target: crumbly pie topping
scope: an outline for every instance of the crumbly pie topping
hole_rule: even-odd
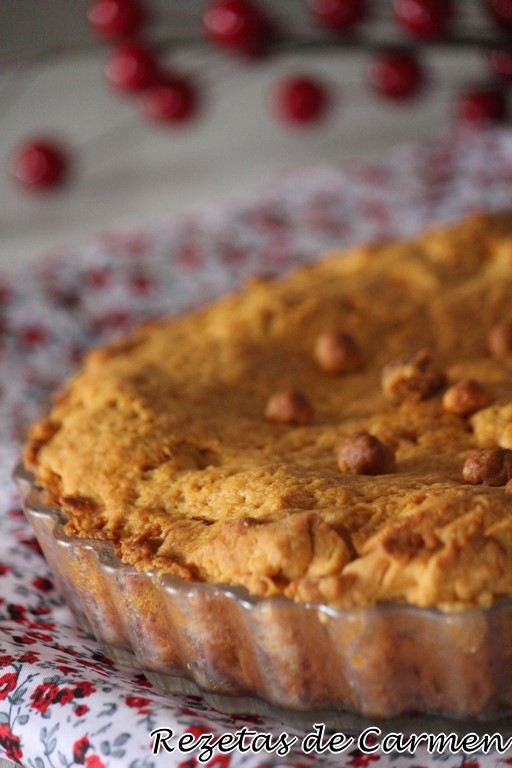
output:
[[[238,292],[188,315],[142,326],[128,338],[91,352],[48,415],[30,428],[24,459],[53,502],[70,513],[69,533],[111,540],[119,557],[139,568],[189,579],[242,585],[257,595],[287,595],[293,599],[351,606],[396,601],[445,609],[484,606],[512,593],[512,436],[512,214],[476,217],[409,242],[384,244],[331,255],[280,280],[255,279]]]

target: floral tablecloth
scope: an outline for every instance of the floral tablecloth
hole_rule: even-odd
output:
[[[93,242],[44,255],[31,269],[0,279],[0,758],[39,768],[82,766],[89,768],[214,767],[321,766],[424,766],[438,760],[449,768],[464,765],[468,768],[512,764],[512,750],[446,750],[430,754],[424,744],[414,751],[368,737],[360,743],[354,733],[344,746],[303,740],[307,733],[261,717],[234,718],[210,709],[199,697],[164,697],[140,674],[128,674],[103,655],[97,644],[78,630],[55,585],[30,528],[24,519],[10,475],[17,458],[23,427],[34,417],[47,394],[73,369],[85,349],[122,331],[141,318],[182,311],[234,287],[252,273],[281,272],[332,247],[414,233],[424,227],[452,220],[466,213],[503,208],[512,205],[512,131],[448,135],[427,143],[398,148],[382,161],[360,162],[352,168],[323,167],[296,171],[248,202],[218,205],[151,226],[137,225],[99,235]]]

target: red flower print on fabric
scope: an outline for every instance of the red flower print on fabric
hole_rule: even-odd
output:
[[[130,321],[130,316],[127,312],[121,311],[113,311],[103,314],[102,316],[95,318],[95,329],[97,333],[112,329],[119,329],[127,327]]]
[[[75,698],[82,698],[86,697],[97,691],[93,684],[87,681],[81,681],[75,685],[73,693]]]
[[[69,688],[62,688],[58,693],[55,698],[55,703],[59,703],[59,704],[63,705],[70,702],[74,699],[74,692]]]
[[[7,673],[0,677],[0,700],[6,699],[10,692],[16,687],[17,679],[17,673]]]
[[[151,700],[143,697],[138,696],[134,696],[129,695],[125,699],[126,704],[130,707],[138,709],[147,705],[151,703]]]
[[[92,658],[96,661],[101,662],[101,663],[111,667],[114,666],[114,662],[109,658],[103,654],[97,652],[92,654]]]
[[[19,737],[13,734],[8,723],[0,723],[0,746],[4,748],[6,757],[15,762],[20,762],[23,756]]]
[[[0,655],[0,667],[10,666],[15,660],[14,656],[8,655]]]
[[[61,672],[66,675],[67,674],[73,674],[76,670],[76,669],[68,665],[64,664],[55,664],[55,667]]]
[[[108,283],[111,277],[107,271],[99,269],[91,270],[87,276],[87,280],[91,287],[96,288],[101,288],[105,287]]]
[[[27,610],[25,606],[18,604],[8,603],[7,607],[7,611],[10,619],[17,622],[21,623],[27,621]]]
[[[52,704],[58,704],[62,706],[71,702],[77,698],[82,698],[91,694],[96,690],[92,684],[87,682],[81,683],[73,688],[67,687],[59,688],[54,682],[38,685],[31,697],[31,708],[35,709],[43,714],[47,711]]]
[[[12,640],[18,644],[27,645],[35,644],[36,640],[33,638],[29,637],[25,635],[21,636],[17,635],[13,635]]]
[[[223,754],[221,755],[217,755],[204,764],[205,768],[229,768],[231,761],[231,755]],[[179,764],[178,768],[196,768],[197,765],[200,765],[194,757]],[[269,768],[271,767],[261,763],[257,768]]]
[[[47,338],[47,330],[40,325],[29,325],[22,329],[20,336],[21,343],[25,346],[31,347],[43,344]]]
[[[130,281],[132,289],[135,293],[146,294],[151,292],[153,288],[153,281],[148,277],[142,274],[133,274]]]
[[[31,708],[35,709],[43,715],[55,701],[56,697],[59,692],[58,686],[54,683],[49,683],[47,684],[41,684],[37,686],[31,697]]]
[[[46,621],[33,621],[28,624],[30,630],[39,629],[43,629],[47,631],[51,631],[55,629],[56,625],[54,623]]]
[[[55,587],[53,582],[48,578],[39,576],[33,579],[32,584],[37,590],[46,593],[53,591]]]
[[[34,638],[41,641],[51,643],[53,642],[53,638],[50,634],[42,632],[30,630],[26,633],[28,637]]]
[[[11,519],[16,520],[24,518],[24,514],[22,509],[18,508],[12,508],[8,511],[7,516]]]
[[[85,715],[89,710],[89,706],[83,704],[76,707],[74,713],[77,717],[81,717]]]
[[[93,754],[86,758],[85,764],[86,768],[106,768],[106,767],[98,755]]]
[[[349,765],[354,767],[352,768],[365,768],[372,762],[381,760],[379,756],[374,754],[368,754],[355,757],[347,763]]]
[[[24,539],[20,539],[19,543],[24,546],[43,557],[43,553],[37,540],[35,537],[31,537]]]
[[[2,576],[7,574],[10,572],[10,568],[7,566],[1,563],[0,564],[0,576]]]
[[[74,762],[81,765],[85,763],[85,758],[87,750],[90,749],[90,743],[88,738],[85,736],[73,743],[73,758]]]

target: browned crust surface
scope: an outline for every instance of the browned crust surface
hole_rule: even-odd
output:
[[[48,417],[31,426],[24,459],[55,502],[70,512],[70,532],[111,540],[121,558],[139,568],[189,579],[239,584],[260,595],[284,594],[299,600],[317,600],[337,605],[368,605],[396,600],[447,609],[489,604],[512,593],[512,495],[500,487],[466,484],[461,469],[470,451],[480,447],[512,448],[512,357],[494,358],[488,352],[488,332],[498,322],[512,320],[512,214],[475,218],[410,242],[386,244],[332,255],[281,280],[253,280],[243,290],[195,313],[137,329],[130,339],[91,352]],[[423,398],[396,402],[383,394],[380,372],[392,361],[427,349],[450,384],[469,377],[483,384],[492,404],[464,417],[446,411],[442,406],[443,388]],[[367,431],[395,450],[396,471],[374,476],[339,471],[336,455],[345,437]],[[363,367],[334,375],[321,370],[314,358],[315,340],[325,331],[341,331],[358,340]],[[301,425],[272,422],[264,417],[266,404],[273,392],[290,389],[305,393],[314,410],[311,423]]]

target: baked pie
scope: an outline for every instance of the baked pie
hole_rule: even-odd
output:
[[[281,278],[256,277],[236,292],[188,314],[138,326],[129,336],[89,352],[81,369],[63,386],[50,412],[30,427],[20,476],[28,510],[49,561],[73,609],[114,654],[134,653],[140,666],[165,689],[174,690],[170,679],[189,678],[203,691],[260,698],[291,709],[347,711],[377,718],[434,712],[455,717],[497,717],[512,711],[512,214],[481,215],[408,241],[374,245],[328,255]]]

